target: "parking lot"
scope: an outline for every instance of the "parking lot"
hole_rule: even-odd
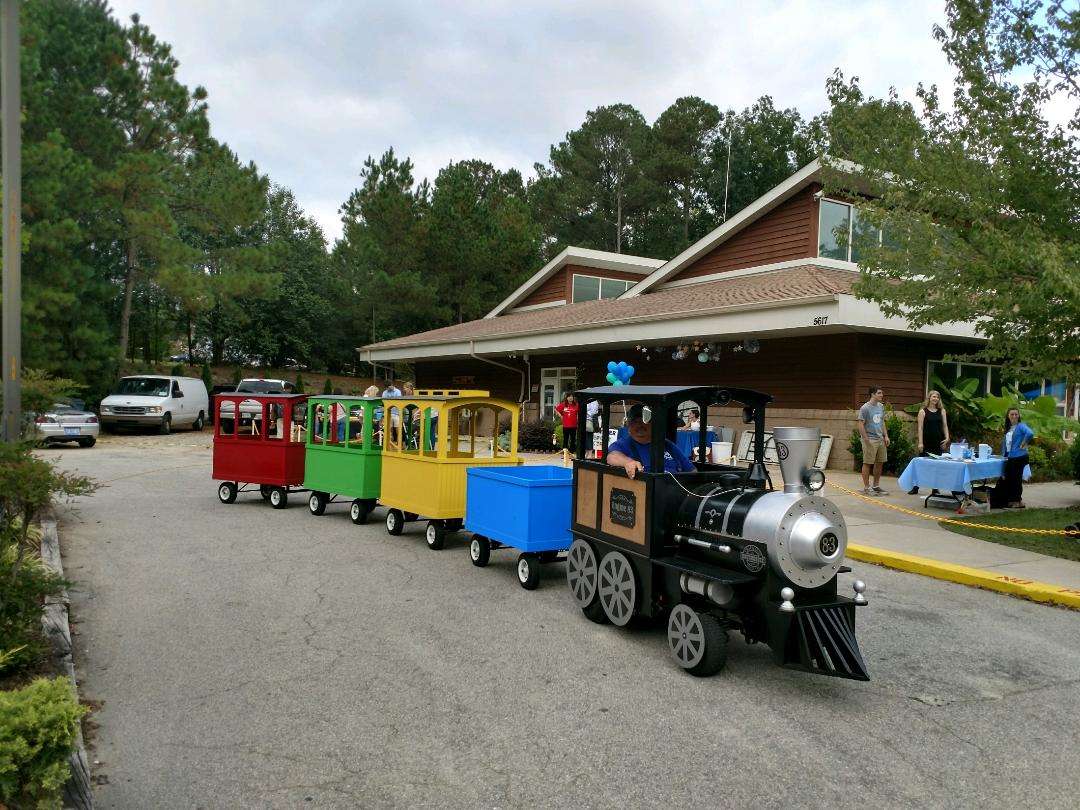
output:
[[[766,649],[734,639],[727,669],[713,679],[693,679],[673,665],[661,629],[620,630],[588,623],[568,597],[562,563],[548,566],[539,590],[527,593],[516,584],[511,552],[494,552],[488,569],[471,566],[463,536],[438,553],[427,550],[417,523],[399,538],[386,535],[379,508],[367,526],[353,526],[343,502],[312,518],[301,496],[277,512],[249,493],[230,506],[219,504],[210,475],[210,432],[106,437],[92,450],[50,448],[45,454],[109,484],[92,497],[61,511],[61,535],[78,639],[77,658],[83,698],[100,702],[94,746],[101,807],[642,806],[992,806],[1074,807],[1080,748],[1071,743],[1080,706],[1080,619],[1074,612],[856,563],[854,575],[867,581],[870,606],[858,613],[860,643],[873,679],[868,684],[823,678],[775,668]]]

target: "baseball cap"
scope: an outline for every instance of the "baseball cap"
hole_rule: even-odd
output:
[[[649,407],[639,403],[632,404],[627,412],[627,421],[632,421],[639,420],[647,424],[651,421],[652,416],[652,412]]]

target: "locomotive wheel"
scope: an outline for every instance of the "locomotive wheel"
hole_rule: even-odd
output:
[[[268,485],[260,485],[259,490],[260,490],[260,494],[264,501],[270,499],[270,493],[273,488]]]
[[[328,501],[327,494],[319,492],[312,492],[309,497],[308,505],[310,513],[315,516],[320,516],[324,514]]]
[[[385,523],[388,534],[396,536],[401,534],[403,530],[405,521],[402,512],[397,509],[390,509],[387,513]]]
[[[272,507],[276,509],[283,509],[287,507],[288,501],[287,491],[283,488],[275,487],[271,489],[269,497],[269,502]]]
[[[604,556],[600,563],[598,584],[599,600],[608,619],[618,627],[626,626],[634,615],[637,601],[637,591],[634,571],[630,562],[621,552],[611,551]]]
[[[667,633],[669,648],[678,665],[694,676],[705,677],[717,673],[726,664],[728,640],[724,625],[714,616],[706,613],[699,613],[686,604],[680,603],[674,607],[669,616]]]
[[[218,492],[219,500],[224,504],[231,504],[236,500],[238,489],[236,484],[232,482],[223,482],[219,485]]]
[[[425,533],[425,537],[428,548],[432,550],[439,550],[443,549],[445,542],[446,530],[441,521],[432,520],[428,522]]]
[[[597,584],[597,558],[592,546],[584,540],[575,538],[568,554],[566,568],[567,580],[573,596],[579,607],[584,610],[596,602]]]
[[[470,544],[470,558],[474,566],[481,567],[485,567],[489,561],[491,548],[489,540],[485,537],[473,534]]]
[[[350,510],[350,517],[353,523],[358,525],[365,524],[371,511],[366,500],[356,499],[351,503]]]
[[[519,555],[517,563],[517,572],[519,583],[525,590],[534,590],[539,586],[540,572],[540,561],[533,555],[523,553]]]

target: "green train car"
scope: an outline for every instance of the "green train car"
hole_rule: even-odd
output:
[[[364,524],[376,505],[380,494],[382,465],[383,425],[382,399],[347,396],[313,396],[308,400],[304,487],[310,491],[309,508],[312,515],[323,515],[328,504],[340,498],[351,498],[350,517],[355,524]]]

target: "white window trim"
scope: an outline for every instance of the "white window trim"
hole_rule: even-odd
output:
[[[999,365],[977,362],[951,361],[953,365],[957,366],[957,375],[961,366],[976,367],[986,369],[1003,368]],[[1065,387],[1065,395],[1062,399],[1055,398],[1058,407],[1063,405],[1066,417],[1068,415],[1069,401],[1069,380],[1063,380]],[[925,392],[929,393],[930,377],[929,367],[931,363],[942,364],[950,361],[927,359],[925,373]],[[1048,382],[1051,386],[1057,381],[1046,378],[1040,378],[1039,385],[1039,396],[1047,396]],[[989,394],[990,377],[987,373],[986,381],[987,387],[982,393],[984,397]],[[1075,397],[1080,399],[1080,386],[1075,392]],[[1011,380],[1012,384],[1018,387],[1020,383],[1016,380]]]
[[[635,281],[588,274],[572,274],[570,294],[566,303],[574,303],[598,300],[615,300],[625,293],[636,283]],[[574,293],[574,288],[577,278],[597,279],[600,283],[598,286],[598,298],[594,299],[590,298],[579,301],[575,300]],[[600,295],[602,284],[604,280],[618,282],[625,285],[623,292],[611,299],[603,299]]]
[[[931,363],[940,364],[950,363],[956,366],[958,376],[960,366],[978,367],[985,369],[1003,368],[999,365],[976,362],[952,361],[946,361],[942,359],[933,359],[927,358],[925,366],[924,383],[924,395],[929,393],[930,387],[930,376],[929,367]],[[985,389],[980,392],[981,397],[989,394],[990,376],[987,372],[985,379]]]
[[[578,371],[576,367],[541,367],[538,403],[539,413],[542,418],[546,416],[554,417],[554,408],[558,403],[559,383],[565,380],[573,380],[576,388]],[[554,385],[556,396],[553,401],[550,414],[545,411],[544,397],[545,387],[549,385]],[[549,377],[546,372],[556,372]]]

